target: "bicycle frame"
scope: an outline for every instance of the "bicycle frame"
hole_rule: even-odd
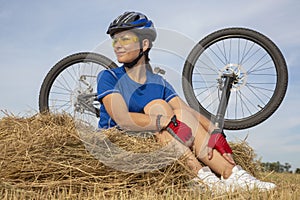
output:
[[[86,110],[92,113],[96,114],[97,117],[99,117],[99,108],[98,110],[95,106],[94,108],[94,102],[97,101],[97,97],[96,99],[97,94],[95,93],[91,93],[93,94],[79,94],[77,97],[77,101],[74,106],[75,107],[75,111],[80,112],[84,112],[84,110]]]

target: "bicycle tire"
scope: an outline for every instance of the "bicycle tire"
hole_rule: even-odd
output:
[[[274,82],[270,83],[264,82],[259,83],[252,82],[250,87],[250,81],[245,81],[235,90],[236,102],[236,107],[238,98],[240,98],[241,107],[247,102],[251,103],[255,98],[250,100],[245,97],[246,101],[242,102],[243,95],[242,90],[246,91],[254,96],[264,95],[260,93],[266,93],[273,92],[269,95],[263,94],[267,97],[257,97],[267,100],[263,103],[261,99],[255,101],[261,101],[262,106],[258,104],[257,111],[253,108],[254,112],[248,108],[234,108],[235,116],[229,116],[233,113],[227,110],[224,121],[224,129],[233,130],[238,130],[252,127],[264,121],[272,115],[278,108],[282,102],[286,93],[288,82],[288,72],[285,60],[279,48],[266,36],[254,30],[246,28],[233,27],[219,30],[208,35],[197,43],[190,52],[185,62],[182,74],[182,84],[184,95],[189,105],[211,120],[215,119],[215,109],[209,108],[210,104],[204,105],[203,98],[201,101],[200,96],[204,96],[204,88],[201,94],[195,86],[201,82],[196,83],[196,76],[200,74],[200,79],[205,76],[209,76],[214,74],[208,74],[200,73],[201,71],[210,70],[208,66],[206,69],[199,68],[205,65],[204,62],[217,63],[224,59],[226,60],[225,65],[219,67],[216,73],[220,74],[221,70],[226,64],[227,68],[233,67],[241,69],[246,68],[240,60],[243,54],[239,51],[242,43],[245,43],[244,49],[248,48],[248,44],[253,45],[253,48],[261,49],[257,52],[265,53],[266,59],[269,59],[268,68],[261,68],[255,72],[245,70],[243,76],[249,78],[249,74],[257,77],[261,82],[263,76],[268,78],[273,76]],[[235,110],[245,109],[239,112],[251,111],[248,114],[240,117],[241,114]],[[254,87],[253,84],[265,84],[267,88]],[[231,63],[234,55],[238,57],[235,65]],[[234,100],[230,96],[229,103],[234,106]],[[236,52],[231,53],[233,45],[236,45]],[[218,57],[215,52],[219,52],[223,54]],[[267,74],[268,69],[275,74]],[[253,105],[250,104],[251,108],[257,105],[252,102]],[[266,74],[258,74],[259,71]],[[225,53],[227,49],[230,53]],[[255,65],[258,65],[259,60]],[[271,69],[273,64],[274,69]],[[268,87],[267,84],[272,85]],[[212,86],[210,89],[214,90]],[[261,57],[261,60],[265,59]]]
[[[52,109],[49,97],[51,93],[51,89],[53,89],[53,84],[62,73],[67,73],[69,74],[75,72],[75,67],[80,69],[81,65],[88,65],[94,67],[96,64],[95,70],[88,72],[95,77],[96,77],[99,72],[97,70],[98,67],[102,67],[105,69],[116,68],[117,66],[113,61],[103,55],[91,52],[79,52],[81,53],[76,53],[68,56],[62,59],[53,66],[47,74],[42,83],[39,94],[39,110],[41,113],[50,112],[63,112],[59,109]],[[72,78],[76,81],[80,79]],[[68,89],[72,90],[75,88],[70,88]],[[65,79],[64,82],[68,82]]]

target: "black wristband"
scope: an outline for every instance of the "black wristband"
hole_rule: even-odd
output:
[[[175,114],[171,119],[167,126],[168,127],[169,127],[171,123],[176,127],[177,125],[178,127],[177,118]]]
[[[162,116],[160,113],[158,116],[157,114],[156,123],[156,127],[158,132],[162,132],[160,131],[164,128],[161,127],[160,120]]]
[[[226,137],[226,136],[223,130],[224,129],[215,129],[210,133],[212,134],[214,134],[221,133],[225,139]]]

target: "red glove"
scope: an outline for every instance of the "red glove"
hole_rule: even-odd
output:
[[[222,156],[225,152],[226,153],[232,154],[232,150],[226,140],[224,136],[224,132],[223,134],[222,131],[216,131],[216,130],[212,132],[210,138],[208,142],[208,147],[214,148],[221,153]]]
[[[167,125],[166,130],[174,137],[182,143],[187,146],[190,147],[192,146],[194,139],[191,128],[186,125],[185,123],[178,120],[174,114],[169,124]]]

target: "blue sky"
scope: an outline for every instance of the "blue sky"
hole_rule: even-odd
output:
[[[76,52],[94,50],[109,39],[105,32],[112,19],[127,10],[141,11],[154,21],[156,27],[173,31],[185,37],[189,42],[184,47],[185,51],[181,54],[183,58],[192,47],[192,43],[198,41],[208,34],[221,28],[238,26],[255,29],[271,38],[279,47],[287,61],[289,73],[289,85],[286,97],[277,111],[266,121],[250,129],[228,133],[230,140],[243,139],[248,135],[248,141],[262,160],[272,162],[278,161],[282,163],[289,162],[293,168],[300,168],[300,117],[299,113],[300,85],[298,59],[300,59],[300,13],[300,2],[296,0],[264,0],[242,1],[235,0],[219,1],[215,0],[207,1],[188,1],[170,0],[136,1],[132,0],[122,1],[92,0],[66,0],[62,1],[58,0],[49,1],[35,0],[20,1],[14,0],[0,0],[0,57],[1,61],[0,68],[0,89],[1,93],[0,102],[0,110],[19,116],[29,116],[36,113],[38,109],[38,93],[43,79],[52,66],[62,58]],[[177,79],[172,75],[172,81],[180,80],[180,75],[183,65],[178,61]],[[177,90],[182,90],[178,85]],[[1,112],[0,117],[5,116]]]

